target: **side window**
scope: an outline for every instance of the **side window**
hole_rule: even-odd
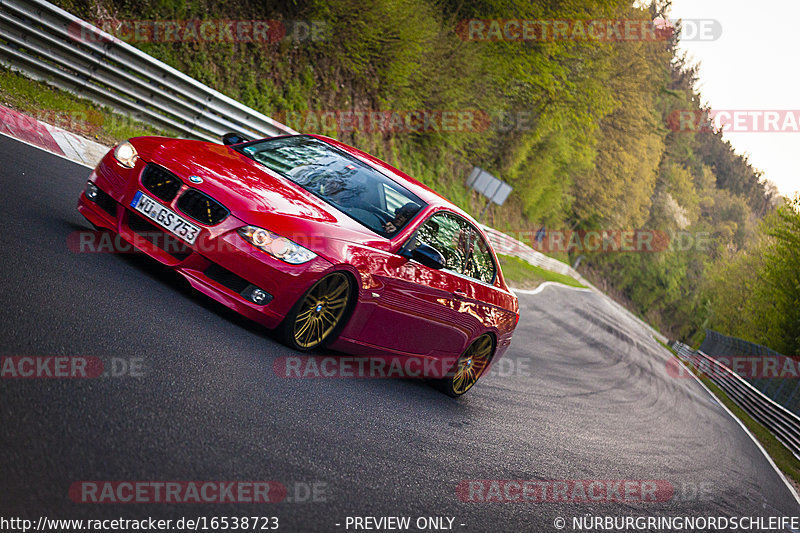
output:
[[[492,283],[495,277],[496,269],[488,243],[482,238],[478,230],[470,225],[471,231],[470,253],[463,274],[487,283]]]
[[[427,244],[440,252],[445,259],[445,268],[450,270],[490,284],[495,280],[496,267],[488,244],[477,229],[465,220],[460,217],[447,213],[439,213],[432,216],[421,226],[416,235],[415,240]]]
[[[416,239],[438,250],[443,256],[445,260],[445,268],[460,273],[462,272],[464,261],[464,244],[469,231],[464,221],[457,217],[446,213],[440,213],[432,216],[425,222],[416,235]]]
[[[382,184],[385,202],[385,208],[388,213],[393,213],[407,203],[408,199],[386,184]]]

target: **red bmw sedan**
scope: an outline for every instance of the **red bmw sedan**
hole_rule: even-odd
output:
[[[324,346],[358,355],[415,357],[443,362],[446,369],[434,382],[451,397],[465,393],[508,348],[519,317],[517,299],[508,288],[488,239],[472,218],[432,190],[379,159],[330,138],[311,135],[285,136],[246,142],[229,134],[222,144],[157,137],[134,138],[114,146],[93,171],[78,203],[78,211],[96,227],[111,231],[146,254],[183,275],[194,288],[243,315],[270,328],[279,328],[288,346],[304,352]]]

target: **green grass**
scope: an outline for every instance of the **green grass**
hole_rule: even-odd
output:
[[[734,415],[738,417],[761,444],[781,471],[796,483],[800,483],[800,461],[765,427],[754,419],[734,402],[726,393],[707,377],[703,375],[690,363],[685,363],[689,368],[700,380]],[[677,358],[676,352],[670,347],[660,341],[656,341],[671,352]]]
[[[540,267],[532,265],[526,261],[515,257],[498,254],[498,256],[504,277],[508,283],[518,288],[533,288],[544,282],[549,281],[555,282],[574,287],[584,288],[585,286],[570,276],[546,270]]]
[[[39,81],[33,80],[8,69],[0,67],[0,104],[15,109],[38,119],[106,145],[111,145],[128,138],[145,135],[173,135],[169,132],[163,131],[97,105],[87,100]]]

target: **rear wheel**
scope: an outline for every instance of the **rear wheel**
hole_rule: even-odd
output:
[[[301,351],[306,351],[315,349],[334,339],[341,329],[351,306],[353,296],[352,284],[349,277],[341,272],[334,272],[317,281],[299,300],[284,321],[284,339],[289,346]]]
[[[435,382],[438,389],[452,397],[461,396],[469,390],[485,372],[490,362],[494,352],[494,341],[492,336],[487,333],[477,338],[456,361],[446,377]]]

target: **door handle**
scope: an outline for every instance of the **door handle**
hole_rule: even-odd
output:
[[[465,292],[460,290],[457,290],[452,293],[454,297],[458,298],[459,299],[465,298],[467,296]]]

